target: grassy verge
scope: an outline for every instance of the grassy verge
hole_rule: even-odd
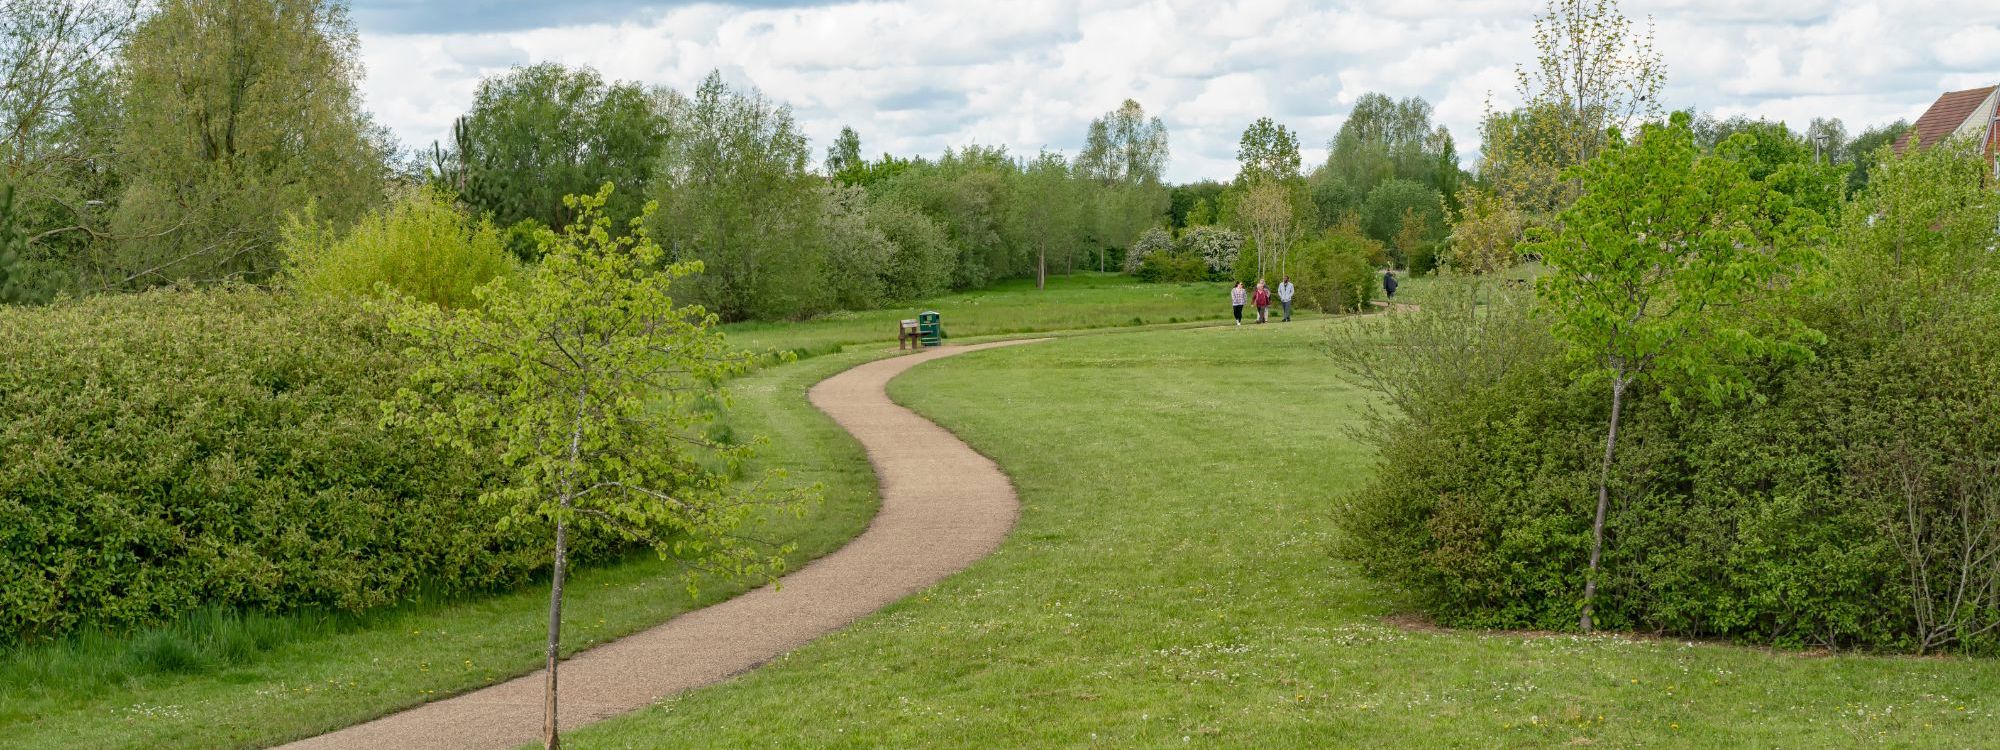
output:
[[[209,613],[166,628],[121,637],[89,636],[0,655],[0,746],[27,748],[253,748],[322,732],[538,669],[546,609],[546,587],[528,586],[519,591],[481,598],[416,603],[363,615]],[[795,540],[799,562],[836,549],[866,526],[877,504],[874,479],[858,444],[805,401],[811,383],[871,356],[862,354],[829,357],[759,372],[730,385],[737,400],[729,427],[736,434],[770,436],[763,464],[785,466],[792,482],[823,484],[826,501],[801,518],[779,518],[766,536]],[[646,554],[622,563],[584,569],[572,581],[566,609],[566,645],[573,650],[631,633],[744,590],[744,584],[704,581],[699,600],[690,597],[677,569]]]
[[[573,748],[1164,747],[1855,747],[2000,747],[2000,662],[1796,654],[1651,639],[1447,632],[1394,625],[1395,601],[1331,558],[1338,496],[1364,478],[1371,458],[1345,432],[1360,420],[1359,395],[1332,378],[1318,348],[1323,322],[1090,337],[966,355],[922,367],[892,384],[892,394],[954,430],[1013,476],[1025,505],[1019,526],[1000,552],[957,577],[740,678],[571,735]]]
[[[1007,281],[982,290],[947,295],[901,307],[867,311],[837,313],[798,323],[745,322],[723,327],[733,345],[756,352],[785,351],[812,356],[863,343],[894,347],[899,323],[929,309],[940,312],[946,333],[953,339],[1004,334],[1118,327],[1222,319],[1231,316],[1226,283],[1143,284],[1126,275],[1091,273],[1049,277],[1046,289],[1037,290],[1031,280]]]

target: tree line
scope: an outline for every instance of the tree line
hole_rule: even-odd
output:
[[[1081,153],[1010,154],[1005,148],[969,144],[933,157],[862,157],[859,135],[846,128],[820,165],[788,107],[711,75],[691,92],[604,79],[592,69],[540,63],[485,80],[446,141],[409,154],[360,106],[358,40],[344,2],[256,0],[80,1],[5,0],[0,30],[0,110],[7,136],[0,150],[0,269],[9,301],[44,301],[55,295],[134,290],[179,281],[272,281],[284,266],[284,223],[302,213],[341,232],[425,184],[446,190],[474,215],[493,222],[518,258],[533,261],[535,229],[563,230],[575,217],[563,198],[615,186],[605,211],[620,228],[657,202],[647,227],[675,260],[701,260],[705,271],[683,282],[679,293],[731,319],[803,317],[835,309],[871,307],[1014,278],[1113,266],[1123,247],[1166,212],[1166,127],[1131,100],[1092,123]]]

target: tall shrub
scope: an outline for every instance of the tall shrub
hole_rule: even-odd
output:
[[[449,309],[477,305],[473,291],[494,278],[512,273],[514,262],[499,231],[486,219],[475,220],[463,214],[448,194],[428,188],[412,190],[389,207],[365,217],[344,235],[334,226],[317,221],[311,213],[289,220],[282,234],[291,284],[305,294],[341,297],[375,296],[384,290]]]

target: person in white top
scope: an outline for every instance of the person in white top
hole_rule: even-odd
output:
[[[1282,307],[1283,314],[1281,322],[1289,322],[1291,318],[1292,303],[1295,295],[1295,288],[1288,275],[1283,277],[1277,291],[1278,297]]]
[[[1231,291],[1231,299],[1236,325],[1242,325],[1243,308],[1247,300],[1246,295],[1246,291],[1242,282],[1238,281]]]

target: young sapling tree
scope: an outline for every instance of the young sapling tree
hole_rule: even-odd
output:
[[[1693,392],[1715,400],[1749,391],[1736,363],[1752,357],[1808,355],[1801,342],[1812,334],[1794,321],[1758,320],[1750,306],[1797,279],[1799,271],[1819,257],[1812,240],[1818,217],[1792,204],[1790,197],[1748,176],[1741,163],[1702,152],[1694,142],[1688,115],[1677,112],[1668,124],[1646,124],[1633,144],[1613,136],[1600,156],[1564,174],[1583,188],[1576,202],[1561,213],[1555,230],[1538,233],[1526,248],[1541,255],[1548,269],[1537,284],[1542,307],[1551,317],[1553,330],[1582,364],[1578,377],[1585,387],[1609,386],[1609,416],[1600,469],[1580,621],[1582,631],[1591,632],[1621,415],[1634,383],[1656,379],[1669,403],[1677,406],[1679,393]]]
[[[728,350],[711,314],[696,306],[676,306],[668,293],[673,282],[700,271],[700,262],[662,262],[662,250],[646,235],[642,214],[628,236],[614,236],[604,211],[611,185],[594,195],[565,198],[578,218],[559,233],[542,230],[542,261],[520,279],[497,279],[478,291],[482,306],[454,311],[404,300],[391,325],[417,342],[410,352],[420,363],[412,384],[391,407],[390,420],[426,428],[438,441],[494,458],[512,468],[512,481],[481,496],[510,510],[502,524],[545,523],[553,534],[553,561],[547,632],[544,747],[557,748],[558,669],[564,589],[572,533],[592,531],[646,544],[688,566],[692,589],[695,570],[738,576],[774,577],[787,551],[746,538],[744,530],[768,510],[797,507],[798,496],[734,488],[731,481],[749,446],[717,444],[702,435],[720,381],[744,368],[747,359]]]

